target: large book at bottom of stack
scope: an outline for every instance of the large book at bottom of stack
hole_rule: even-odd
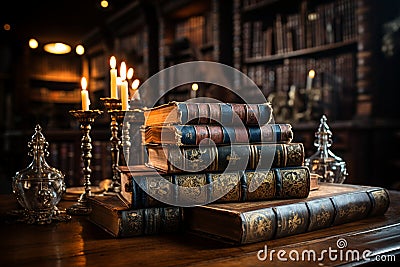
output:
[[[182,229],[182,209],[178,207],[172,207],[172,206],[156,208],[136,209],[132,209],[117,195],[107,195],[103,196],[97,196],[89,197],[88,200],[92,210],[88,218],[92,222],[115,237],[128,237],[144,235],[148,235],[166,233],[177,232]]]
[[[258,242],[299,234],[359,220],[372,216],[383,215],[389,207],[390,199],[386,189],[379,187],[375,187],[341,184],[333,184],[319,183],[319,190],[311,191],[307,199],[279,200],[241,203],[212,204],[184,209],[185,224],[187,229],[191,232],[235,244],[242,244]]]

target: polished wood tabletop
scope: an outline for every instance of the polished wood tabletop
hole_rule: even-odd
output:
[[[0,239],[0,266],[156,266],[281,266],[282,264],[296,266],[329,266],[347,264],[362,264],[381,263],[397,260],[397,266],[400,261],[399,257],[400,249],[400,191],[390,191],[391,205],[385,215],[303,234],[269,241],[239,246],[234,246],[221,243],[188,233],[156,235],[116,239],[92,223],[84,216],[73,216],[69,222],[57,222],[47,225],[31,225],[11,220],[9,212],[18,208],[14,195],[0,195],[0,212],[1,216]],[[357,250],[360,254],[366,250],[371,251],[369,259],[355,262],[350,254]],[[296,258],[296,253],[315,250],[319,258],[309,260],[305,257]],[[62,201],[58,207],[64,208],[74,203],[69,201]],[[337,250],[333,255],[323,254],[323,250],[330,251]],[[271,250],[275,250],[275,254],[270,255]],[[281,257],[285,262],[278,258],[279,252]]]

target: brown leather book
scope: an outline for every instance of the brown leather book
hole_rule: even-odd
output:
[[[212,204],[183,209],[186,227],[191,231],[202,235],[235,244],[243,244],[270,240],[312,231],[359,220],[372,216],[383,215],[389,207],[390,200],[388,192],[385,188],[354,185],[320,183],[318,190],[311,191],[307,199],[278,200],[240,203]]]
[[[142,138],[144,145],[155,144],[161,144],[192,145],[208,144],[212,142],[218,145],[220,144],[247,143],[288,143],[292,141],[293,135],[291,124],[266,124],[261,126],[232,126],[210,125],[180,125],[154,126],[146,127],[141,129],[142,134]]]
[[[185,146],[163,145],[150,145],[146,146],[148,154],[148,165],[153,167],[165,173],[199,172],[201,171],[208,172],[229,171],[250,169],[267,169],[271,167],[278,167],[303,166],[305,154],[303,143],[271,144],[265,144],[239,144],[212,146]]]
[[[161,125],[184,124],[219,124],[226,125],[239,124],[241,123],[245,125],[263,125],[271,121],[272,115],[272,108],[270,103],[254,104],[224,103],[203,103],[181,102],[170,102],[170,103],[151,108],[144,111],[145,121],[144,126]]]

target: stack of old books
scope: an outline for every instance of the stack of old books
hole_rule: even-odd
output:
[[[92,211],[90,219],[115,236],[129,236],[186,230],[222,240],[239,244],[256,242],[310,231],[382,213],[386,210],[389,202],[387,193],[385,189],[337,185],[320,185],[319,190],[310,192],[310,171],[303,166],[305,154],[303,144],[292,142],[293,134],[291,124],[276,124],[271,122],[272,108],[269,103],[257,104],[213,103],[186,103],[174,102],[145,111],[145,122],[142,129],[142,140],[148,152],[147,166],[120,166],[122,191],[120,196],[91,197]]]

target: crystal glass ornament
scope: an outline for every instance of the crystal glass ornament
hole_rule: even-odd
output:
[[[329,148],[332,144],[332,134],[327,123],[327,119],[325,115],[323,115],[320,121],[320,124],[318,130],[315,134],[316,140],[315,138],[314,145],[319,149],[313,155],[305,160],[305,165],[309,168],[311,173],[319,174],[319,182],[339,183],[343,183],[348,175],[346,168],[346,164],[344,160],[333,153]]]
[[[47,149],[49,145],[42,133],[40,125],[36,125],[34,134],[30,142],[28,142],[29,154],[33,159],[31,163],[27,168],[20,171],[15,174],[12,185],[14,193],[18,201],[23,208],[24,221],[28,223],[36,223],[40,224],[51,223],[52,219],[58,218],[60,214],[57,205],[61,199],[66,190],[64,179],[64,175],[61,171],[49,166],[45,159],[49,154]]]

